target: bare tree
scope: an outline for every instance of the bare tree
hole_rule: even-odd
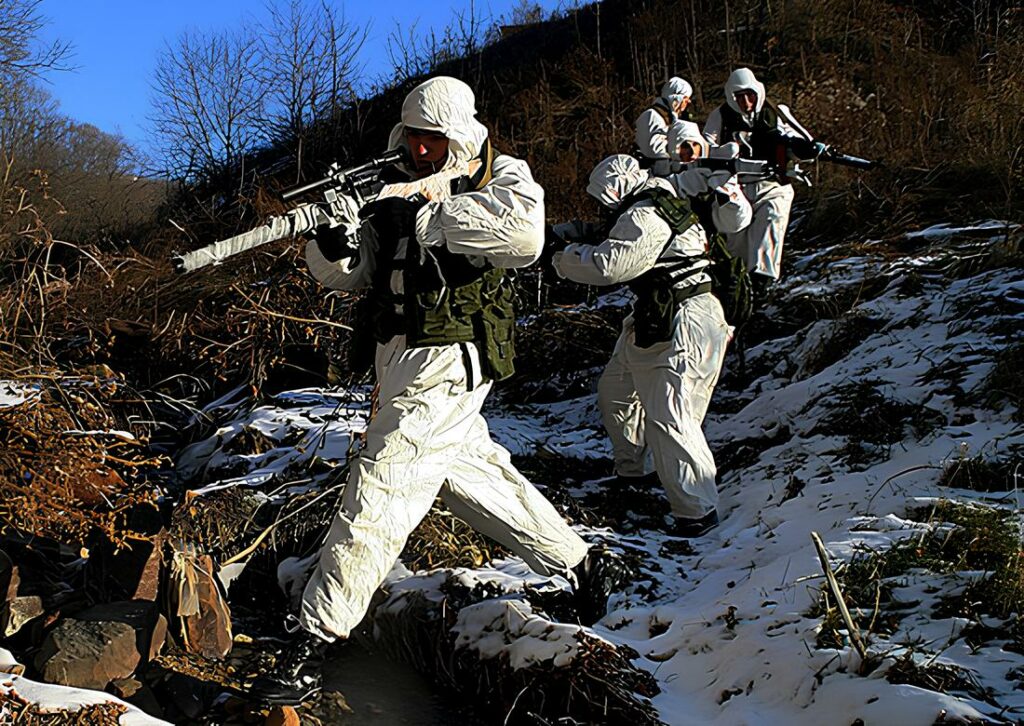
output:
[[[399,21],[386,40],[386,48],[391,68],[391,77],[382,79],[377,84],[382,87],[400,84],[410,79],[436,70],[440,65],[460,60],[464,63],[459,73],[471,82],[478,79],[480,53],[490,38],[493,23],[491,17],[480,14],[474,0],[470,0],[468,10],[455,12],[452,21],[440,31],[418,32],[418,20],[406,25]]]
[[[10,78],[36,76],[48,70],[66,69],[71,47],[69,43],[59,40],[40,45],[35,41],[47,20],[38,12],[42,0],[0,0],[0,84],[6,84]]]
[[[296,143],[299,166],[303,141],[314,122],[330,117],[341,108],[356,101],[355,87],[361,70],[356,58],[366,39],[367,30],[348,23],[343,14],[322,0],[289,0],[282,4],[268,4],[268,21],[255,33],[260,40],[262,83],[267,90],[267,131],[273,138]]]
[[[163,150],[164,171],[175,176],[189,178],[201,173],[215,173],[236,167],[245,155],[266,138],[264,122],[267,90],[261,81],[259,43],[254,33],[244,30],[236,33],[208,34],[189,32],[182,35],[175,46],[168,46],[158,59],[153,90],[155,95],[151,120],[155,134]]]

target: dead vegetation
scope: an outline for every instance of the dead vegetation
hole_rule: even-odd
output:
[[[15,695],[0,693],[0,723],[24,726],[79,726],[85,724],[92,726],[120,726],[120,717],[129,710],[121,704],[109,703],[91,705],[72,710],[49,711],[28,703]]]
[[[995,364],[984,384],[989,400],[994,403],[998,402],[1007,404],[1013,407],[1012,415],[1016,421],[1024,421],[1024,376],[1020,375],[1024,367],[1024,343],[1015,343],[1008,346],[1000,351],[995,359]]]
[[[391,656],[413,664],[423,672],[435,674],[442,684],[473,699],[489,717],[501,719],[508,724],[554,723],[568,718],[585,723],[633,723],[643,726],[657,726],[662,723],[648,699],[660,691],[653,677],[629,663],[637,655],[581,631],[575,635],[578,651],[569,663],[556,667],[548,660],[517,669],[509,664],[507,656],[481,659],[479,654],[467,648],[458,648],[453,628],[458,612],[483,600],[503,595],[500,588],[479,584],[470,589],[450,578],[444,587],[447,598],[443,603],[431,602],[418,593],[404,599],[400,608],[393,604],[381,609],[374,618],[373,643]]]
[[[1019,452],[1008,452],[1008,454],[989,458],[981,456],[959,458],[946,466],[938,483],[938,486],[982,492],[1009,492],[1020,488],[1024,474],[1024,461]]]
[[[894,594],[894,589],[909,572],[918,572],[961,577],[963,585],[958,594],[942,598],[930,604],[935,618],[961,617],[969,619],[972,624],[962,637],[978,636],[980,627],[991,640],[999,637],[984,625],[999,620],[1003,638],[1015,642],[1020,638],[1019,613],[1024,612],[1024,564],[1019,544],[1019,526],[1009,510],[938,500],[933,505],[912,510],[907,515],[908,519],[929,524],[928,528],[896,542],[885,550],[862,550],[836,571],[846,604],[868,636],[873,633],[887,636],[895,632],[905,617],[925,607],[925,603],[901,601]],[[824,588],[818,603],[810,615],[823,618],[818,637],[818,647],[841,647],[845,642],[845,628],[830,594]]]

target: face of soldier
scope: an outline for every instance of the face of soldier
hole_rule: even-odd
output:
[[[677,115],[681,115],[689,105],[691,100],[689,96],[684,96],[681,100],[674,102],[673,107],[674,113]]]
[[[679,149],[679,157],[682,162],[687,163],[692,161],[700,157],[702,152],[702,147],[700,143],[696,141],[687,141],[685,140],[681,142]]]
[[[406,130],[406,139],[413,161],[414,166],[417,172],[426,174],[433,173],[440,169],[446,160],[448,152],[449,138],[438,132],[410,128]]]
[[[757,94],[752,90],[742,90],[734,94],[734,97],[741,111],[745,114],[751,113],[755,110],[757,102]]]

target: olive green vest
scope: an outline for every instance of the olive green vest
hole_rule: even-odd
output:
[[[398,240],[380,240],[380,252],[370,292],[370,321],[376,341],[384,343],[395,335],[405,334],[410,348],[471,342],[478,346],[485,375],[494,380],[503,380],[514,373],[514,334],[515,320],[512,286],[504,271],[487,264],[477,268],[466,256],[452,253],[444,247],[432,248],[424,255],[415,239],[410,237],[402,269],[404,294],[398,295],[391,291],[390,280],[397,264],[393,252]],[[495,153],[488,139],[481,154],[482,167],[470,181],[466,192],[482,189],[491,179]]]
[[[669,265],[656,266],[628,283],[636,298],[633,307],[634,332],[636,344],[644,348],[671,339],[673,319],[679,303],[695,295],[710,291],[710,283],[676,288],[677,283],[700,270],[689,271],[695,261],[692,257]],[[624,211],[643,200],[650,200],[659,216],[670,226],[672,233],[659,255],[663,255],[678,234],[682,234],[699,221],[697,213],[693,210],[689,198],[679,196],[658,186],[641,191],[627,198],[619,208]]]

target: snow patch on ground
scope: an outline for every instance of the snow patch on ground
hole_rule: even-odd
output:
[[[107,703],[115,703],[125,706],[128,710],[118,719],[121,726],[172,726],[170,723],[153,717],[115,697],[98,691],[41,683],[18,676],[2,676],[0,680],[0,693],[16,695],[27,701],[38,705],[40,709],[47,711],[76,710],[88,705]],[[0,705],[0,723],[7,723],[3,709]]]
[[[36,399],[39,395],[40,387],[34,384],[28,384],[17,381],[0,380],[0,409],[15,407]]]

